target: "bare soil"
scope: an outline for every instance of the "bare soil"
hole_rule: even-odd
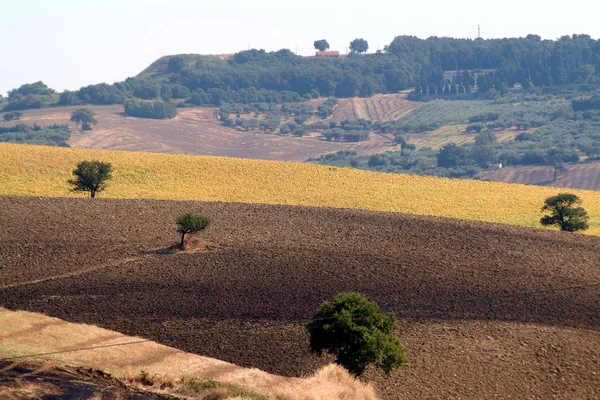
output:
[[[287,324],[311,318],[322,301],[342,291],[359,291],[376,300],[384,310],[396,310],[400,338],[407,347],[411,365],[388,378],[371,368],[364,378],[373,382],[385,399],[464,398],[600,398],[600,304],[598,287],[448,304],[454,300],[500,296],[519,291],[600,283],[600,238],[574,234],[438,218],[351,210],[243,204],[133,200],[0,197],[0,306],[41,312],[67,320],[94,324],[127,334],[159,339],[165,345],[286,376],[302,376],[331,360],[309,353],[307,334],[299,324],[247,329],[262,324]],[[167,251],[177,240],[174,219],[183,212],[201,212],[213,218],[213,225],[201,238],[216,247],[209,251],[186,253]]]

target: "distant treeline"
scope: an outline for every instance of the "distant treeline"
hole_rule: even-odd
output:
[[[319,97],[368,97],[377,93],[392,93],[415,87],[414,96],[456,95],[460,93],[497,91],[504,92],[518,83],[524,88],[546,86],[600,83],[600,42],[587,35],[565,36],[557,40],[543,40],[536,34],[522,38],[492,39],[461,39],[432,37],[425,40],[410,36],[397,36],[385,49],[374,54],[351,54],[347,57],[336,58],[300,57],[286,49],[268,53],[263,50],[250,50],[237,53],[228,59],[211,56],[190,55],[163,57],[138,76],[112,85],[104,84],[86,86],[77,91],[57,94],[40,82],[23,86],[10,92],[5,110],[36,108],[48,105],[111,104],[123,104],[129,98],[170,101],[174,99],[181,100],[177,105],[221,105],[225,103],[284,103]]]
[[[177,114],[177,109],[174,104],[166,102],[158,102],[138,101],[134,99],[126,100],[124,108],[126,115],[142,118],[161,119],[167,119],[174,118]]]
[[[67,141],[70,136],[68,125],[50,125],[45,127],[35,124],[32,127],[24,124],[19,124],[11,127],[0,127],[0,142],[22,143],[59,146],[68,147]]]

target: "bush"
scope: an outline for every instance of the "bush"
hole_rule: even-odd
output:
[[[166,102],[145,102],[132,99],[125,102],[125,114],[133,117],[157,119],[169,119],[174,118],[177,114],[177,108],[174,104]]]
[[[15,112],[10,112],[6,113],[3,115],[3,119],[6,121],[19,120],[22,116],[23,115],[22,112],[18,111],[13,111]]]

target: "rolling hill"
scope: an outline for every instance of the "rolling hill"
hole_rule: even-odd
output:
[[[600,242],[597,237],[483,223],[393,213],[275,205],[108,199],[86,199],[0,196],[0,252],[3,262],[0,305],[10,308],[40,312],[72,322],[92,324],[127,334],[156,339],[178,349],[288,376],[306,376],[331,360],[309,353],[307,333],[298,321],[312,317],[321,301],[341,291],[359,291],[378,301],[384,310],[395,311],[399,327],[398,334],[406,347],[411,364],[388,377],[372,368],[365,375],[384,399],[473,398],[596,398],[600,395],[598,353],[599,306],[598,287],[553,291],[549,289],[599,284],[598,262]],[[210,250],[192,253],[171,252],[167,249],[177,240],[174,217],[186,211],[198,211],[213,218],[213,227],[202,236]],[[540,293],[510,297],[515,292],[542,289]]]
[[[553,181],[554,169],[550,166],[535,166],[504,168],[496,170],[479,172],[478,178],[488,180],[495,182],[511,182],[532,185],[537,185],[557,187],[566,187],[600,191],[600,163],[596,162],[588,162],[590,163],[572,164],[565,165],[565,171],[560,172],[556,181]]]
[[[245,202],[363,209],[391,211],[538,227],[541,207],[545,198],[557,194],[561,189],[554,188],[397,174],[389,174],[309,164],[228,158],[62,148],[25,145],[0,144],[0,195],[59,196],[83,196],[70,191],[66,183],[77,163],[85,159],[98,159],[113,163],[115,170],[114,179],[102,197]],[[600,235],[600,193],[568,189],[583,198],[583,205],[590,215],[590,234]]]
[[[267,159],[289,161],[304,161],[309,158],[341,150],[354,150],[367,154],[391,150],[395,148],[390,138],[375,134],[367,141],[355,143],[328,142],[319,138],[309,137],[302,138],[252,132],[244,132],[221,125],[216,117],[216,109],[207,107],[186,108],[181,110],[176,118],[171,120],[157,120],[128,117],[123,114],[123,107],[119,105],[110,106],[85,106],[95,112],[98,125],[91,131],[73,135],[69,141],[70,147],[183,154],[211,155],[258,159]],[[25,110],[20,120],[7,122],[1,120],[0,127],[11,126],[21,123],[29,125],[37,124],[43,126],[54,124],[68,124],[72,112],[79,107],[54,107],[37,110]]]

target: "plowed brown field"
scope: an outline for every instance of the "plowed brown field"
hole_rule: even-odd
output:
[[[573,164],[565,165],[565,171],[560,172],[556,181],[553,180],[554,169],[550,166],[532,166],[498,169],[500,170],[484,171],[479,173],[478,178],[485,179],[496,182],[506,182],[536,185],[559,187],[566,187],[600,191],[600,162],[588,162],[590,163]]]
[[[342,291],[359,291],[378,301],[383,308],[398,310],[399,334],[407,349],[412,364],[388,378],[370,369],[365,378],[374,382],[384,398],[598,398],[600,394],[600,330],[598,287],[525,296],[442,305],[450,300],[501,295],[534,288],[541,289],[600,283],[600,238],[549,231],[400,214],[285,206],[133,200],[0,197],[0,306],[41,312],[71,321],[90,323],[125,333],[153,338],[161,335],[193,334],[161,341],[177,348],[284,375],[298,376],[310,372],[327,361],[309,353],[307,336],[301,326],[262,327],[254,330],[241,330],[257,324],[290,322],[311,317],[322,300]],[[199,211],[213,218],[214,226],[203,235],[212,250],[198,253],[174,253],[164,250],[177,240],[173,218],[186,211]],[[410,311],[400,309],[416,304],[439,304]],[[201,331],[217,329],[219,333],[198,335]]]

